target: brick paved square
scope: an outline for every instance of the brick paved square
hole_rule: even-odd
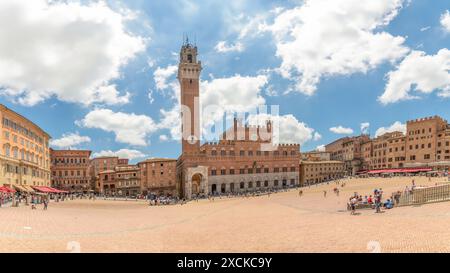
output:
[[[219,199],[194,202],[182,206],[150,207],[144,202],[127,201],[79,200],[50,204],[49,211],[37,210],[33,211],[28,207],[0,209],[0,252],[186,252],[450,252],[450,213],[446,202],[413,207],[400,207],[376,215],[373,210],[361,210],[359,215],[352,216],[346,210],[346,199],[356,191],[362,195],[371,194],[374,188],[381,188],[387,194],[411,184],[412,178],[348,179],[338,198],[331,190],[337,185],[332,183],[305,189],[302,197],[295,191],[243,199]],[[416,185],[433,185],[444,180],[415,177]],[[324,189],[328,191],[327,197],[322,196]]]

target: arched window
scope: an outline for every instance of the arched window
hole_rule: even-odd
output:
[[[10,145],[9,144],[5,144],[4,147],[5,156],[9,157],[10,155]]]

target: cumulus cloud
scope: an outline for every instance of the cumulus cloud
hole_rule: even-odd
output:
[[[314,134],[314,138],[313,139],[314,141],[318,141],[322,139],[322,135],[320,133],[316,132]]]
[[[316,151],[323,152],[327,151],[326,150],[326,149],[325,145],[320,145],[316,147]]]
[[[393,62],[406,55],[409,49],[403,45],[405,38],[392,35],[379,29],[385,26],[396,16],[404,1],[400,0],[332,0],[304,0],[301,6],[281,11],[275,18],[273,24],[265,24],[263,30],[271,32],[275,38],[277,50],[276,54],[282,61],[279,71],[283,77],[297,81],[296,90],[308,95],[314,94],[321,79],[327,77],[367,72],[386,62]]]
[[[161,142],[165,142],[169,140],[169,137],[166,135],[160,135],[159,139],[160,139]]]
[[[342,126],[336,126],[338,127],[334,127],[330,128],[330,131],[336,134],[345,134],[349,135],[354,133],[353,129],[349,128],[346,128]]]
[[[164,90],[170,87],[169,79],[176,74],[178,70],[178,66],[174,65],[171,65],[165,68],[158,67],[156,71],[154,73],[154,79],[158,90]]]
[[[406,134],[406,124],[403,124],[399,121],[397,121],[388,127],[383,127],[379,128],[376,132],[375,137],[377,137],[389,132],[397,132],[395,131],[401,132],[404,134]]]
[[[205,112],[202,116],[202,122],[203,126],[209,126],[218,120],[222,120],[226,111],[238,113],[249,112],[257,109],[261,105],[265,105],[265,100],[262,94],[263,87],[267,85],[268,81],[267,76],[261,75],[253,77],[247,76],[236,75],[228,78],[218,78],[211,81],[201,81],[201,93],[200,97],[202,109],[205,110],[206,107],[215,108],[214,112]]]
[[[76,1],[71,2],[38,0],[29,1],[25,0],[2,0],[0,4],[0,26],[0,36],[3,40],[0,44],[0,93],[21,104],[31,106],[53,97],[63,101],[89,105],[93,103],[100,103],[109,105],[129,103],[130,93],[120,93],[112,82],[119,77],[121,68],[139,53],[145,49],[145,42],[143,38],[130,34],[125,28],[125,23],[131,16],[113,11],[103,2],[98,2],[86,4]]]
[[[292,115],[275,116],[268,114],[260,114],[256,115],[250,115],[248,118],[248,124],[253,125],[265,126],[267,121],[270,120],[274,123],[274,144],[300,144],[302,145],[307,142],[313,140],[317,136],[315,130],[309,127],[304,122],[300,122],[297,118]]]
[[[66,134],[64,134],[61,138],[52,140],[51,139],[50,144],[52,147],[61,148],[59,149],[68,148],[72,148],[81,144],[91,142],[91,141],[90,137],[86,136],[80,136],[78,132],[74,133]]]
[[[450,32],[450,11],[448,10],[443,14],[442,15],[440,19],[440,22],[441,24],[447,32]]]
[[[379,97],[379,101],[383,104],[387,104],[410,99],[418,98],[417,94],[413,95],[409,94],[413,91],[417,93],[429,94],[437,90],[440,97],[450,97],[450,50],[443,48],[435,55],[428,55],[422,51],[413,51],[397,66],[396,70],[392,71],[387,74],[388,81],[386,85],[384,93]]]
[[[143,115],[137,115],[133,113],[131,114],[119,112],[114,112],[108,109],[97,109],[88,113],[83,120],[75,122],[80,126],[87,128],[91,128],[100,129],[105,131],[114,133],[116,137],[116,141],[122,143],[139,146],[143,146],[147,145],[147,138],[149,135],[157,130],[155,123],[150,117]]]
[[[361,123],[360,128],[362,134],[367,134],[369,133],[370,123],[368,122],[363,122],[365,123]]]
[[[265,105],[266,101],[262,95],[263,88],[268,84],[268,77],[261,75],[252,77],[247,76],[236,75],[228,78],[217,78],[210,81],[201,81],[200,94],[200,106],[202,111],[201,120],[203,131],[209,131],[216,122],[224,119],[226,111],[237,113],[242,113],[256,111],[260,105]],[[175,140],[181,140],[181,134],[180,104],[179,95],[179,87],[177,87],[178,93],[176,97],[177,100],[174,106],[169,110],[162,109],[160,112],[162,117],[158,125],[159,129],[169,129],[171,137]]]
[[[169,110],[161,109],[160,112],[161,115],[161,119],[157,125],[159,129],[164,130],[169,130],[172,140],[181,140],[181,123],[180,108],[179,104],[176,104],[173,108]]]
[[[95,153],[91,156],[94,158],[101,157],[116,157],[133,160],[137,159],[141,159],[147,157],[147,155],[137,150],[123,149],[121,149],[117,151],[106,150]]]
[[[241,42],[237,42],[234,44],[229,44],[225,41],[221,41],[215,46],[215,50],[220,53],[237,52],[241,52],[245,50],[244,46]]]

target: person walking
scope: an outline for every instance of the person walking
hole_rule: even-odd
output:
[[[48,208],[48,199],[45,199],[44,202],[44,210],[47,210]]]
[[[353,197],[353,199],[352,197],[350,201],[351,211],[351,215],[355,215],[356,207],[356,203],[357,201],[355,197]]]
[[[380,213],[381,211],[381,197],[380,193],[377,192],[375,196],[375,201],[376,213]]]

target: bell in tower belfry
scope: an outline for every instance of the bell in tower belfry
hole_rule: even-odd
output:
[[[182,148],[183,154],[194,154],[199,152],[200,148],[200,120],[199,85],[202,68],[201,62],[197,60],[198,51],[197,46],[192,45],[187,37],[181,49],[180,56],[180,60],[178,74],[178,78],[180,85],[181,104],[182,134]]]

